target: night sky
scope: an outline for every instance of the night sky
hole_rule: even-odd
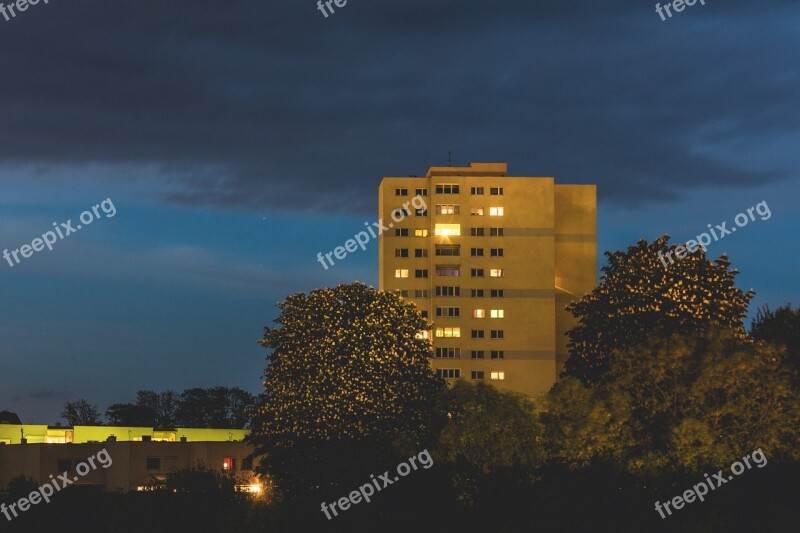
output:
[[[739,287],[758,291],[752,307],[800,302],[798,223],[800,5],[795,1],[705,1],[662,22],[651,1],[351,1],[326,19],[313,1],[160,0],[49,0],[0,23],[0,249],[15,250],[64,222],[110,197],[117,215],[100,219],[13,266],[0,261],[0,409],[16,411],[25,422],[54,423],[64,401],[83,397],[105,409],[110,403],[133,401],[137,390],[227,385],[259,392],[265,352],[257,343],[276,314],[275,303],[291,293],[358,280],[377,285],[377,243],[325,271],[315,257],[344,243],[377,216],[377,189],[381,176],[424,174],[428,166],[472,161],[508,161],[511,175],[554,176],[561,183],[597,183],[599,193],[599,250],[616,249],[666,233],[683,242],[765,200],[772,212],[709,247],[711,257],[727,252],[741,272]]]

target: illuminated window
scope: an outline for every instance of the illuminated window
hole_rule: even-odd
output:
[[[490,277],[494,277],[496,278],[503,277],[504,273],[503,269],[490,269]]]
[[[483,216],[484,214],[484,209],[481,207],[475,207],[471,208],[471,215],[476,216]]]
[[[474,309],[473,312],[473,318],[485,318],[485,310],[483,309]]]
[[[490,216],[504,216],[504,208],[502,207],[490,207]]]
[[[460,277],[460,266],[436,266],[436,275],[444,277]]]
[[[457,379],[461,377],[460,369],[436,369],[436,373],[437,377],[441,378],[450,379]]]
[[[414,232],[414,236],[417,237],[427,237],[428,235],[428,229],[415,229]]]
[[[441,338],[460,338],[460,327],[437,327],[436,330],[436,337]]]
[[[227,457],[223,459],[223,470],[226,471],[235,471],[236,469],[236,458],[232,457]]]
[[[449,204],[437,204],[436,207],[436,215],[455,215],[460,214],[460,210],[459,205]]]
[[[408,189],[406,188],[396,188],[395,191],[395,195],[398,196],[407,196],[408,194]]]
[[[493,318],[504,318],[504,310],[500,309],[492,309],[490,312],[490,317]]]
[[[435,235],[444,237],[455,236],[461,236],[460,228],[460,224],[435,224]]]
[[[416,334],[414,338],[426,340],[430,338],[429,331],[425,330],[426,331],[421,331]]]
[[[494,380],[504,380],[505,378],[504,372],[491,372],[491,379]]]
[[[396,269],[395,272],[395,278],[408,278],[409,276],[409,270],[407,269]]]
[[[458,184],[437,184],[436,187],[436,194],[459,194],[460,190]]]
[[[484,380],[484,371],[471,371],[471,379],[476,380]]]

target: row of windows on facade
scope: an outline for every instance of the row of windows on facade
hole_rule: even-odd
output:
[[[460,266],[436,266],[436,276],[443,277],[460,277]],[[489,269],[489,277],[496,278],[500,278],[504,277],[504,269],[500,268]],[[395,278],[409,278],[410,269],[395,269]],[[429,270],[425,269],[416,269],[414,272],[414,278],[429,278]],[[471,268],[471,277],[485,277],[485,269],[481,268]]]
[[[461,379],[461,369],[436,369],[436,373],[437,377],[447,379]],[[485,380],[485,371],[471,371],[471,380]],[[490,380],[505,380],[505,372],[501,372],[490,372]]]
[[[460,194],[460,184],[438,184],[435,188],[436,194]],[[470,195],[484,195],[485,187],[474,186],[470,188]],[[408,188],[399,187],[395,189],[395,196],[408,196],[409,192]],[[503,187],[489,187],[490,195],[503,195],[504,193]],[[415,188],[415,196],[428,196],[428,188]]]
[[[461,348],[455,348],[437,347],[435,353],[435,358],[461,358]],[[470,350],[472,359],[485,359],[486,350]],[[490,350],[490,359],[504,359],[504,350]]]
[[[253,459],[248,457],[242,458],[241,463],[238,462],[238,458],[234,457],[227,457],[223,459],[222,469],[228,471],[236,471],[238,463],[241,464],[241,470],[252,470],[253,464]],[[177,461],[177,457],[146,457],[146,469],[160,471],[162,468],[162,459],[173,466]],[[62,458],[57,460],[57,472],[63,473],[72,471],[73,465],[76,470],[79,464],[86,463],[86,459],[66,459]]]
[[[434,212],[438,215],[460,215],[460,204],[437,204]],[[407,207],[402,207],[394,210],[391,215],[393,220],[400,221],[407,216],[411,216],[411,210]],[[504,207],[489,207],[489,216],[495,217],[504,216]],[[470,213],[473,216],[484,216],[485,212],[485,208],[481,207],[472,207]],[[421,217],[428,215],[428,208],[420,208],[415,210],[415,216]]]
[[[461,236],[461,229],[460,224],[436,224],[434,230],[434,236],[446,237]],[[470,236],[487,236],[486,228],[480,227],[472,227],[470,230]],[[394,237],[409,237],[410,233],[409,228],[395,228]],[[425,228],[415,228],[413,232],[414,237],[429,237],[429,230]],[[504,236],[504,228],[489,228],[488,236],[494,237],[496,236],[500,237]]]
[[[461,327],[437,327],[435,330],[435,336],[438,338],[461,338]],[[471,332],[471,339],[485,339],[485,330],[479,330],[473,329]],[[504,330],[490,330],[490,339],[504,339]]]
[[[461,256],[461,245],[435,245],[435,256]],[[475,257],[485,257],[485,248],[472,247],[470,250],[470,256]],[[395,257],[400,258],[406,258],[410,257],[408,248],[395,248]],[[490,248],[490,257],[505,257],[504,252],[504,248]],[[425,258],[429,257],[428,249],[422,249],[416,248],[414,255],[415,258]]]
[[[435,293],[436,297],[461,297],[461,288],[457,286],[436,286]],[[472,298],[483,298],[488,293],[491,298],[504,298],[504,289],[493,289],[489,290],[479,289],[471,289],[470,294]],[[430,298],[430,290],[413,290],[414,298]],[[411,290],[406,290],[396,289],[395,293],[404,298],[411,298]]]
[[[461,316],[459,307],[436,307],[436,317],[459,317]],[[489,313],[489,317],[495,319],[500,319],[504,318],[504,309],[490,309]],[[486,309],[473,309],[472,318],[482,319],[486,317]]]

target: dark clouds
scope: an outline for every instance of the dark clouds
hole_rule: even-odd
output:
[[[798,6],[791,1],[711,1],[688,9],[664,24],[653,11],[652,2],[542,1],[350,2],[326,20],[311,0],[287,2],[223,1],[86,1],[42,4],[0,25],[0,158],[5,166],[35,162],[59,167],[87,163],[141,165],[143,177],[168,183],[165,201],[227,207],[374,211],[375,193],[380,176],[423,173],[429,164],[444,164],[451,149],[460,165],[473,160],[509,160],[513,174],[556,175],[561,182],[598,182],[603,199],[620,204],[668,201],[703,187],[747,187],[790,178],[792,161],[774,153],[774,145],[796,144],[798,116]]]

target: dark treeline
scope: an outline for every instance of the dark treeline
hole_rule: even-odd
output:
[[[230,388],[218,386],[205,389],[201,388],[189,388],[179,394],[171,390],[158,393],[150,390],[138,391],[135,403],[114,403],[104,412],[108,425],[155,427],[165,428],[176,427],[215,428],[244,428],[248,426],[251,414],[250,410],[255,406],[256,396],[239,388]],[[70,425],[99,425],[103,423],[98,407],[80,398],[80,400],[66,403],[60,415]]]

